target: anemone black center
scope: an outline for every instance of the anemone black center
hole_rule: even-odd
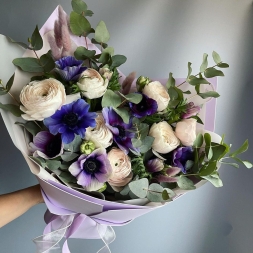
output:
[[[143,100],[137,105],[139,111],[143,111],[147,110],[147,104],[145,99],[141,99]]]
[[[51,158],[56,156],[60,153],[61,147],[62,142],[61,139],[60,135],[57,135],[56,137],[47,144],[45,149],[46,151],[46,155]]]
[[[125,137],[126,133],[125,134],[125,129],[121,126],[120,125],[116,125],[117,129],[118,127],[119,133],[119,137],[122,137],[120,138]]]
[[[91,174],[95,174],[100,169],[101,165],[100,161],[97,160],[93,158],[90,158],[86,160],[83,165],[83,169],[88,173]]]
[[[65,115],[64,114],[63,122],[67,125],[71,127],[75,126],[77,124],[78,120],[78,115],[75,113],[71,112],[69,113]]]

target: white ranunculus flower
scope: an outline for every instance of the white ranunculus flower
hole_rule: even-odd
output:
[[[25,120],[30,121],[34,120],[41,121],[45,118],[52,116],[61,106],[65,103],[66,99],[65,89],[63,84],[57,80],[52,78],[51,78],[40,81],[32,81],[21,90],[20,96],[20,100],[22,104],[19,108],[26,114],[22,114],[22,116]]]
[[[112,170],[112,174],[109,178],[108,183],[113,187],[119,187],[124,186],[130,182],[132,180],[133,174],[131,171],[131,162],[129,158],[122,150],[115,148],[114,148],[108,153],[107,157],[111,165]]]
[[[159,82],[158,81],[154,81],[144,86],[143,91],[142,89],[143,94],[147,95],[148,97],[153,99],[157,102],[158,106],[157,112],[158,111],[162,111],[167,108],[168,104],[169,104],[170,98],[168,93],[164,86]]]
[[[100,68],[99,71],[99,73],[105,78],[109,80],[110,80],[113,74],[113,70],[112,72],[109,68],[102,67],[104,68]]]
[[[94,69],[87,68],[80,76],[80,78],[77,84],[81,91],[84,96],[90,99],[98,98],[103,96],[107,89],[107,88],[109,81],[108,79],[105,79]]]
[[[94,128],[88,127],[86,130],[85,136],[85,140],[92,141],[95,145],[96,149],[97,148],[101,147],[106,148],[112,145],[113,140],[113,136],[111,132],[107,127],[105,124],[105,122],[102,113],[97,113],[98,116],[96,118],[96,127]]]
[[[184,119],[176,124],[175,135],[180,139],[181,143],[185,146],[192,146],[196,138],[196,128],[197,120],[192,118],[188,119]]]
[[[149,134],[151,136],[155,138],[153,144],[152,143],[152,148],[157,152],[163,154],[169,153],[170,152],[175,149],[180,143],[180,142],[176,136],[172,128],[167,122],[163,121],[162,122],[156,123],[153,124],[150,129]]]

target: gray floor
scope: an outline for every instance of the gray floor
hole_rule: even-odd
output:
[[[140,75],[162,78],[166,78],[171,71],[177,77],[185,77],[187,73],[187,61],[193,62],[193,72],[197,72],[204,52],[211,54],[212,50],[216,50],[231,67],[225,71],[226,77],[219,79],[219,92],[221,96],[218,101],[216,127],[216,132],[220,134],[226,133],[226,140],[238,147],[247,137],[252,145],[244,158],[252,161],[253,143],[252,117],[253,73],[253,16],[252,1],[246,0],[146,0],[87,0],[88,7],[96,13],[91,20],[94,27],[100,19],[104,20],[111,34],[110,45],[115,48],[116,53],[126,55],[129,61],[120,69],[126,74],[134,70]],[[253,171],[245,168],[236,169],[224,166],[219,170],[225,187],[217,189],[208,184],[197,190],[188,194],[169,205],[141,217],[124,227],[115,228],[117,239],[111,246],[112,253],[242,253],[253,253],[252,229],[253,225]],[[47,0],[0,0],[0,33],[11,36],[13,39],[25,41],[37,24],[41,27],[59,2],[68,13],[71,8],[68,0],[57,1]],[[43,204],[35,207],[24,215],[6,226],[0,229],[0,253],[36,252],[31,239],[41,234],[44,228],[43,215],[46,208]],[[5,193],[36,184],[36,180],[31,173],[20,153],[14,147],[1,120],[0,163],[0,194]],[[70,240],[71,253],[83,252],[92,253],[97,251],[102,244],[96,240]]]

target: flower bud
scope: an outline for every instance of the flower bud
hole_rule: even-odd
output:
[[[90,154],[95,150],[95,144],[91,141],[83,141],[83,142],[80,146],[80,152],[83,154],[89,155]]]
[[[150,83],[151,81],[151,79],[147,77],[141,76],[137,79],[136,84],[137,86],[139,91],[141,91],[144,87],[146,85]]]

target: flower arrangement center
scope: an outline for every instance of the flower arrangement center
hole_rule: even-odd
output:
[[[83,168],[87,173],[92,174],[96,173],[99,169],[101,166],[100,162],[97,160],[93,158],[89,158],[91,159],[88,159],[84,162],[83,167]]]
[[[76,126],[76,125],[78,121],[78,116],[77,114],[73,112],[70,112],[65,115],[64,116],[63,121],[66,125],[71,126],[71,127]]]

